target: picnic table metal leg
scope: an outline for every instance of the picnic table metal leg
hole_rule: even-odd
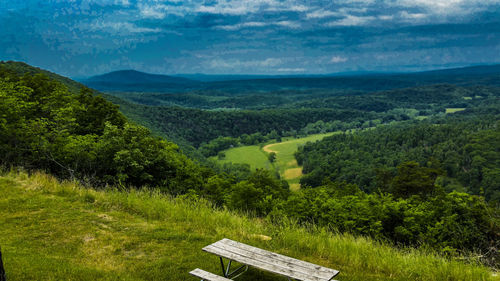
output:
[[[232,261],[233,260],[229,260],[226,270],[225,275],[225,277],[229,277],[230,274],[229,273]]]
[[[244,273],[248,270],[248,265],[242,265],[233,271],[228,274],[228,276],[231,276],[231,279],[235,279]],[[238,271],[242,271],[241,272],[237,273]]]
[[[220,257],[221,266],[222,268],[222,272],[224,277],[229,278],[230,274],[231,273],[229,273],[232,261],[233,260],[229,260],[227,266],[227,268],[224,264],[223,259],[224,258]]]
[[[227,266],[227,268],[224,264],[223,259],[224,258],[220,257],[220,261],[223,275],[224,277],[234,279],[238,277],[248,270],[248,265],[243,265],[239,267],[231,272],[230,271],[232,262],[233,261],[229,259]],[[243,270],[240,272],[238,271]],[[245,268],[244,269],[244,270],[241,269]]]
[[[1,247],[0,250],[0,281],[6,281],[6,277],[4,268],[2,258]]]
[[[226,273],[224,264],[223,259],[224,258],[220,257],[220,261],[222,269],[222,273],[224,277],[228,277]]]

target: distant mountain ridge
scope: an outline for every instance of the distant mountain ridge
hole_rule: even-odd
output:
[[[195,82],[193,80],[181,77],[177,77],[165,75],[157,74],[151,74],[134,70],[120,70],[104,74],[90,77],[85,81],[92,82],[97,82],[118,83],[129,84],[152,83],[180,83],[182,84]]]
[[[157,74],[153,74],[132,70],[120,70],[104,74],[91,77],[81,82],[93,88],[103,91],[130,91],[163,92],[176,91],[188,88],[198,87],[199,82],[186,78]]]
[[[459,74],[462,75],[468,74],[471,75],[481,75],[496,74],[500,74],[500,64],[495,64],[493,65],[483,65],[463,67],[458,68],[454,68],[435,70],[426,71],[415,73],[418,74],[434,74],[455,75]]]
[[[443,75],[472,74],[482,75],[489,74],[500,74],[500,64],[482,65],[453,68],[438,69],[412,72],[389,72],[367,71],[351,71],[321,74],[206,74],[202,73],[165,75],[161,74],[151,74],[134,70],[120,70],[90,77],[86,81],[113,82],[122,82],[124,78],[143,79],[135,82],[160,82],[181,81],[217,82],[224,81],[247,80],[276,79],[311,78],[346,77],[373,76],[389,76],[412,75],[445,74]]]
[[[435,84],[448,83],[465,86],[470,85],[477,85],[500,86],[500,65],[483,65],[408,73],[359,72],[361,73],[350,72],[312,75],[223,75],[189,74],[167,75],[151,74],[133,70],[121,70],[91,77],[80,81],[88,86],[102,91],[135,92],[184,92],[194,90],[219,90],[232,92],[257,91],[265,91],[285,89],[309,89],[314,88],[360,90],[365,91],[376,91]]]

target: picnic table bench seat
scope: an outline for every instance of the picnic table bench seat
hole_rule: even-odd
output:
[[[339,271],[314,264],[282,255],[251,246],[225,238],[203,248],[203,251],[220,256],[223,269],[222,257],[227,259],[233,261],[274,273],[287,277],[291,279],[306,281],[332,281],[333,277],[337,275]]]
[[[212,281],[233,281],[230,279],[228,279],[203,270],[198,268],[196,268],[189,273],[192,275],[201,278],[201,280]]]

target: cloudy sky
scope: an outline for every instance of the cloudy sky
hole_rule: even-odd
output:
[[[0,60],[20,60],[71,77],[82,77],[122,69],[135,69],[152,73],[263,74],[303,74],[354,71],[411,71],[481,64],[500,63],[500,0],[271,0],[154,0],[146,1],[124,0],[0,0]]]

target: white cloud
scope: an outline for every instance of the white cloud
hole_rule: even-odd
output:
[[[280,1],[276,0],[218,0],[215,4],[211,5],[202,4],[195,7],[195,12],[207,13],[222,14],[241,15],[255,13],[261,11],[276,11],[274,12],[286,11],[305,12],[311,9],[310,7],[295,0]]]
[[[335,56],[330,59],[330,63],[342,63],[348,61],[348,59],[344,57],[339,56]]]
[[[139,10],[142,17],[149,18],[158,19],[162,19],[166,16],[166,12],[165,12],[167,7],[164,5],[157,5],[151,6],[139,4]]]
[[[232,25],[227,25],[217,26],[216,28],[230,31],[248,27],[262,27],[270,25],[268,24],[270,23],[262,22],[245,22],[247,23],[243,23]]]
[[[255,1],[237,0],[232,1],[230,0],[219,0],[213,5],[205,5],[203,4],[196,7],[195,10],[197,12],[204,13],[223,14],[242,15],[250,13],[254,13],[258,11],[262,5],[270,5],[274,6],[275,1],[271,0],[253,0]]]
[[[112,22],[96,21],[87,26],[92,31],[98,31],[96,30],[114,33],[157,33],[162,31],[158,28],[151,28],[139,27],[131,23],[127,22]]]
[[[468,1],[462,0],[399,0],[394,2],[398,5],[409,7],[425,7],[431,9],[438,9],[451,8],[462,4]]]
[[[290,21],[281,21],[274,23],[276,25],[290,28],[295,29],[301,28],[299,27],[301,26],[298,22]]]
[[[304,68],[278,68],[277,71],[280,72],[304,72],[307,70]]]
[[[269,67],[276,66],[282,63],[281,59],[275,58],[269,58],[263,61],[259,62],[258,63],[262,66]]]
[[[286,11],[305,12],[311,9],[310,8],[310,7],[300,4],[296,4],[288,3],[292,1],[286,1],[281,3],[279,2],[272,2],[272,5],[265,10],[270,11]]]
[[[306,18],[310,19],[313,18],[322,18],[335,16],[339,16],[339,14],[340,13],[327,10],[326,10],[320,9],[322,10],[316,10],[312,12],[306,14]]]
[[[145,4],[141,3],[137,5],[140,14],[142,18],[160,19],[164,19],[168,15],[186,16],[187,13],[193,13],[193,7],[188,5],[182,5],[174,4],[182,1],[176,0],[170,0],[162,3],[157,1],[153,4]]]
[[[267,22],[258,22],[252,21],[254,22],[248,22],[231,25],[223,25],[217,26],[214,28],[219,29],[230,31],[238,30],[244,28],[260,27],[273,26],[279,26],[286,27],[294,29],[300,28],[300,24],[297,22],[289,21]]]
[[[201,6],[196,9],[196,12],[204,13],[223,14],[228,14],[241,15],[245,14],[250,11],[248,10],[243,6],[234,6],[236,7],[228,6]]]
[[[115,3],[115,4],[120,5],[127,7],[131,5],[130,4],[129,0],[116,0]]]
[[[375,3],[375,0],[344,0],[343,3],[347,3],[350,4],[355,3],[359,5],[359,4],[364,5],[372,4]]]
[[[491,5],[495,5],[500,4],[500,0],[398,0],[394,1],[390,1],[389,4],[396,6],[403,7],[413,7],[422,8],[428,11],[428,13],[438,15],[453,15],[468,14],[481,11],[487,10]]]
[[[406,11],[402,11],[400,14],[401,18],[405,19],[414,20],[419,20],[424,19],[429,15],[422,13],[409,13]]]
[[[229,69],[233,68],[237,69],[246,68],[265,68],[279,66],[282,62],[282,60],[277,58],[268,58],[264,60],[252,60],[242,61],[238,59],[229,60],[215,59],[210,61],[209,64],[210,68],[217,69]]]
[[[340,20],[330,22],[325,25],[331,27],[338,26],[360,26],[365,25],[372,21],[376,19],[374,16],[361,16],[347,15],[346,17]]]
[[[294,5],[290,7],[289,10],[290,11],[304,12],[309,10],[310,8],[304,5]]]
[[[394,18],[394,16],[392,15],[381,15],[377,17],[381,20],[388,21],[395,19]]]

